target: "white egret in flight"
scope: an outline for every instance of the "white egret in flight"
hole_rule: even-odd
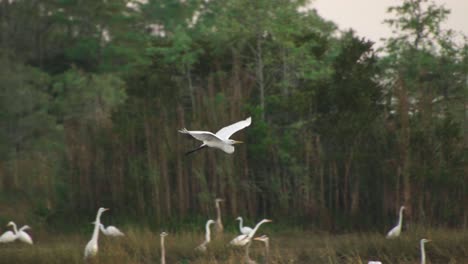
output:
[[[223,227],[222,221],[221,219],[221,215],[220,202],[224,202],[224,199],[216,198],[215,201],[215,205],[217,213],[216,225],[216,229],[215,229],[218,234],[222,233],[224,228]]]
[[[19,240],[25,243],[32,245],[33,243],[32,239],[29,235],[29,234],[24,231],[25,230],[31,229],[28,225],[24,225],[26,226],[21,227],[18,231],[16,235]]]
[[[165,236],[169,235],[167,234],[169,233],[163,232],[160,234],[161,242],[161,264],[166,264],[165,257],[165,251],[164,240]]]
[[[101,222],[99,225],[99,226],[102,233],[107,236],[117,237],[121,236],[125,236],[123,232],[122,232],[117,228],[115,226],[111,226],[105,227],[104,226]]]
[[[260,241],[264,243],[265,245],[265,264],[269,263],[269,237],[265,235],[262,235],[262,236],[254,238],[254,240]]]
[[[253,237],[258,229],[263,223],[272,222],[272,220],[266,219],[261,220],[248,235],[244,234],[238,236],[231,241],[230,244],[236,246],[244,246],[249,243],[250,243]]]
[[[106,208],[102,208],[102,207],[98,210],[94,224],[95,226],[93,232],[92,238],[91,239],[87,244],[85,248],[84,255],[85,258],[92,257],[96,255],[98,251],[98,240],[100,224],[100,218],[102,213],[110,209]]]
[[[399,211],[399,219],[397,225],[394,227],[387,233],[386,238],[391,239],[396,238],[401,234],[402,222],[403,214],[403,210],[405,210],[405,207],[403,206],[402,205]]]
[[[424,264],[426,264],[426,260],[425,249],[424,244],[428,242],[430,242],[432,241],[424,238],[420,240],[420,246],[421,258],[421,262],[419,263]]]
[[[8,226],[6,227],[11,226],[13,227],[13,231],[7,231],[0,236],[0,243],[10,243],[16,240],[17,236],[17,232],[18,232],[16,224],[14,222],[10,221],[7,225]]]
[[[235,149],[233,145],[244,142],[229,139],[229,137],[238,131],[244,128],[249,126],[251,123],[251,116],[246,119],[238,122],[225,127],[221,129],[215,134],[211,132],[207,131],[190,131],[185,128],[178,131],[181,133],[190,135],[194,138],[203,142],[201,146],[185,154],[189,154],[206,147],[211,147],[220,149],[229,154],[233,153]]]
[[[206,231],[205,237],[205,241],[197,247],[196,248],[197,250],[205,252],[207,249],[206,245],[211,241],[211,238],[210,225],[217,223],[215,221],[210,219],[211,220],[208,220],[205,227]]]
[[[249,227],[245,226],[243,226],[243,218],[239,216],[235,219],[241,222],[239,222],[239,227],[241,234],[248,235],[253,229]]]

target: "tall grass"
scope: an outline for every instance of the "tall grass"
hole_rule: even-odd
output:
[[[403,233],[400,238],[392,240],[385,239],[383,234],[373,233],[357,233],[336,235],[295,231],[270,233],[271,252],[270,263],[326,263],[330,264],[339,263],[366,263],[370,260],[379,260],[385,263],[419,263],[419,240],[424,237],[434,240],[426,245],[428,263],[468,263],[468,232],[460,230],[430,229],[417,228]],[[19,242],[11,244],[0,244],[0,263],[63,264],[84,263],[83,256],[84,247],[92,234],[83,234],[56,236],[42,234],[36,238],[35,244],[31,246]],[[204,233],[183,232],[169,234],[166,238],[166,249],[167,263],[191,264],[242,263],[245,252],[243,248],[233,248],[227,244],[237,234],[227,233],[215,238],[209,245],[207,253],[196,252],[194,248],[203,240]],[[111,264],[125,263],[130,264],[160,263],[160,235],[152,232],[148,229],[131,229],[126,230],[126,238],[111,238],[101,235],[99,242],[99,254],[90,263]],[[251,248],[251,258],[261,264],[264,260],[264,244],[259,242],[254,242]]]

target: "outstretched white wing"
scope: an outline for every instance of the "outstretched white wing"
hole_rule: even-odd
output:
[[[33,241],[31,237],[24,231],[20,230],[17,235],[18,239],[23,242],[29,244],[33,245]]]
[[[240,121],[225,127],[219,130],[216,134],[217,137],[224,140],[229,139],[229,137],[238,131],[244,128],[249,126],[251,123],[251,117],[248,117],[247,119]]]
[[[109,226],[106,228],[107,234],[105,235],[112,236],[124,236],[124,232],[123,234],[119,229],[114,226]]]
[[[243,234],[236,237],[232,240],[230,242],[231,245],[238,246],[243,246],[247,244],[250,240],[249,239],[248,240],[249,236],[245,234]]]
[[[188,131],[186,128],[179,130],[180,133],[192,135],[191,136],[198,140],[203,141],[219,142],[221,143],[222,141],[218,136],[208,131]]]

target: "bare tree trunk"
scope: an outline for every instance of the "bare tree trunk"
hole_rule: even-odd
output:
[[[265,118],[265,90],[264,69],[263,59],[262,48],[262,42],[261,38],[262,38],[261,34],[257,34],[256,51],[256,58],[257,62],[256,65],[257,65],[256,69],[257,81],[259,89],[260,96],[261,118],[264,122]]]
[[[8,24],[7,12],[8,13],[7,7],[9,3],[7,2],[9,1],[0,1],[0,28],[1,36],[0,40],[1,42],[1,47],[4,49],[6,49],[8,45],[7,43],[8,39],[7,36],[8,30],[7,32]]]
[[[148,107],[146,101],[144,107],[143,113],[144,112],[145,139],[146,143],[146,152],[147,164],[149,172],[149,177],[156,178],[151,181],[153,183],[151,187],[152,194],[151,195],[151,204],[153,208],[156,212],[157,221],[160,222],[161,216],[161,202],[159,188],[160,176],[156,172],[156,167],[154,163],[156,162],[156,157],[154,156],[152,142],[152,130],[151,128],[152,120],[146,115]],[[143,204],[145,199],[139,193],[139,205],[140,213],[142,213],[144,206]],[[164,174],[163,173],[164,168],[160,168],[160,174]],[[136,181],[139,182],[140,178]]]
[[[468,149],[468,74],[466,74],[465,78],[465,90],[463,95],[464,99],[463,109],[464,123],[464,150]],[[464,198],[465,196],[465,203],[464,201],[465,206],[463,224],[463,228],[467,230],[468,224],[468,211],[466,208],[466,204],[468,204],[468,197],[465,193]],[[465,162],[464,168],[464,172],[465,178],[464,185],[467,184],[468,176],[468,163]],[[465,189],[466,191],[466,186]]]
[[[161,173],[162,183],[160,185],[164,186],[164,190],[159,190],[164,193],[164,202],[166,214],[166,216],[170,217],[172,213],[171,198],[171,187],[169,183],[168,163],[166,155],[167,155],[167,152],[165,147],[159,146],[160,150],[160,165],[159,163]],[[156,186],[156,188],[160,188],[160,186]]]
[[[194,117],[196,110],[195,105],[196,105],[195,101],[194,88],[192,84],[191,67],[190,65],[184,64],[185,75],[187,80],[191,103],[192,117]]]
[[[187,206],[186,196],[185,194],[189,195],[188,190],[184,184],[184,180],[183,161],[181,155],[177,155],[176,165],[177,191],[178,201],[179,213],[181,218],[185,217],[186,213]],[[177,107],[177,119],[180,128],[185,127],[183,106],[179,104]],[[176,150],[180,153],[182,149],[178,143]]]
[[[409,102],[407,89],[405,84],[401,78],[397,82],[396,90],[399,101],[399,111],[401,127],[401,131],[399,137],[400,156],[401,172],[403,180],[403,202],[407,209],[410,217],[411,215],[411,195],[410,172],[410,137],[409,114]]]
[[[359,193],[360,187],[359,189],[360,185],[359,177],[354,177],[356,178],[354,183],[352,192],[351,197],[351,214],[354,215],[358,215],[359,211],[359,203],[360,191]]]

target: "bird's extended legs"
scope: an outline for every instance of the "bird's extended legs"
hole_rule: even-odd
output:
[[[189,151],[185,153],[186,156],[197,151],[207,147],[207,145],[201,145],[201,146],[193,150]]]

